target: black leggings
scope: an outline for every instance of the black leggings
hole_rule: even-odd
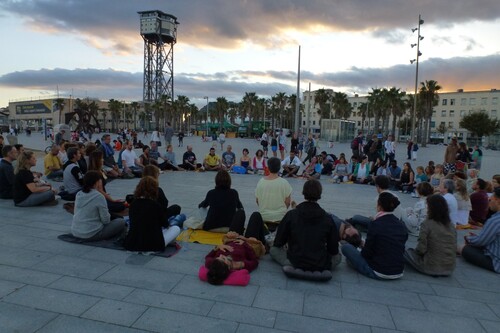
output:
[[[262,244],[266,244],[264,233],[264,223],[260,213],[255,211],[250,217],[246,230],[245,230],[244,226],[245,220],[245,214],[243,210],[238,210],[234,216],[229,230],[238,233],[239,235],[243,235],[247,238],[253,237],[262,242]]]
[[[484,254],[484,249],[480,247],[476,247],[469,245],[467,245],[463,248],[461,256],[468,262],[472,264],[491,271],[494,271],[494,269],[491,257]]]

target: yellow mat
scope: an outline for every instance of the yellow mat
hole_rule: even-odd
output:
[[[184,242],[198,243],[203,244],[214,245],[218,245],[222,244],[223,237],[226,233],[218,233],[201,230],[188,229],[184,231],[177,237],[177,241]]]

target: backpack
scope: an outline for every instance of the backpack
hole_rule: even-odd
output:
[[[357,150],[359,147],[359,141],[357,137],[353,139],[351,143],[351,149],[353,150]]]
[[[417,143],[416,142],[413,146],[413,151],[418,151],[419,147]]]

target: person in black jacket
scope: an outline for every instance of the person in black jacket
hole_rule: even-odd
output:
[[[245,214],[235,214],[237,210],[243,210],[242,204],[239,198],[238,192],[234,189],[231,189],[231,176],[226,170],[221,170],[216,174],[215,181],[215,189],[210,190],[206,195],[206,198],[199,204],[198,208],[205,208],[209,207],[207,215],[203,227],[204,230],[209,230],[223,232],[227,232],[232,223],[233,218],[245,218]]]
[[[158,202],[159,185],[156,179],[150,176],[146,176],[141,179],[136,188],[134,194],[134,199],[130,206],[129,211],[130,224],[129,231],[124,241],[123,245],[127,250],[134,251],[151,251],[160,252],[164,250],[166,245],[175,240],[181,231],[179,227],[175,225],[167,228],[162,228],[166,220],[166,210]]]
[[[388,192],[383,192],[379,194],[377,205],[377,213],[374,220],[369,225],[367,235],[363,248],[360,253],[352,244],[345,244],[341,247],[343,255],[346,257],[348,263],[361,274],[374,279],[395,279],[403,277],[405,244],[408,238],[408,234],[405,226],[393,213],[400,203],[397,197]]]
[[[283,266],[290,265],[294,267],[309,271],[319,271],[332,269],[341,262],[341,258],[338,247],[339,237],[339,233],[332,219],[331,215],[322,209],[317,202],[321,198],[322,190],[321,182],[311,179],[304,184],[303,193],[305,201],[300,204],[294,209],[288,212],[284,217],[278,227],[274,244],[270,251],[271,257],[276,261]],[[289,247],[286,251],[284,247],[285,243]]]
[[[156,201],[162,208],[165,212],[165,219],[162,225],[167,228],[169,225],[168,221],[170,218],[180,214],[181,212],[181,207],[176,204],[169,206],[169,202],[162,188],[160,186],[158,189],[158,195]],[[151,165],[147,165],[143,171],[143,176],[150,176],[158,181],[160,170],[157,166]]]

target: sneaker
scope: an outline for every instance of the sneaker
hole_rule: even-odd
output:
[[[61,201],[61,196],[57,195],[55,195],[55,200],[59,201],[60,199]]]

